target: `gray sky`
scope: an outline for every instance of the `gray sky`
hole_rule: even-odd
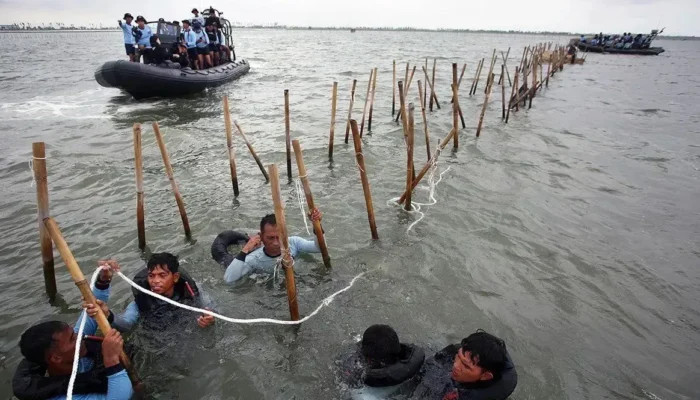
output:
[[[560,31],[607,32],[633,31],[645,33],[655,28],[667,27],[665,33],[672,35],[689,35],[700,36],[700,0],[510,0],[473,2],[464,0],[270,0],[233,1],[169,0],[160,1],[130,0],[109,1],[100,0],[0,0],[0,23],[27,22],[61,22],[78,25],[92,23],[114,24],[126,12],[143,15],[148,19],[181,19],[190,16],[191,7],[213,6],[224,11],[227,18],[233,21],[245,23],[274,23],[304,26],[407,26],[423,28],[448,28],[538,30]]]

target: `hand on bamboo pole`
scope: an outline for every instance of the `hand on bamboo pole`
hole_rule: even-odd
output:
[[[354,79],[352,84],[351,93],[350,104],[348,112],[348,116],[346,125],[345,140],[345,144],[349,144],[350,124],[350,120],[352,116],[352,112],[354,104],[355,95],[355,91],[357,83],[357,79]]]
[[[299,178],[302,183],[307,203],[308,209],[317,212],[319,212],[315,205],[303,158],[303,156],[299,140],[294,140],[292,142],[299,174]],[[320,214],[318,218],[311,218],[314,228],[314,232],[317,238],[319,246],[321,250],[323,260],[326,267],[331,267],[330,260],[322,226],[320,220]]]
[[[49,216],[49,198],[47,176],[45,146],[45,142],[34,142],[32,145],[32,165],[34,180],[36,183],[37,207],[37,214],[39,225],[39,234],[40,244],[43,266],[43,272],[46,292],[51,302],[55,299],[57,292],[55,277],[53,251],[53,246],[50,235],[44,225],[43,220]]]
[[[146,245],[145,232],[144,200],[143,179],[142,141],[141,138],[141,125],[136,122],[133,126],[134,147],[135,157],[135,164],[137,203],[137,221],[138,245],[140,250],[144,250]]]
[[[229,158],[230,169],[234,196],[238,198],[239,190],[236,165],[234,152],[232,131],[230,115],[229,108],[228,97],[224,95],[223,100],[223,106],[225,127],[227,139],[227,146]]]
[[[362,151],[361,139],[359,133],[356,120],[350,120],[351,129],[353,133],[353,139],[356,156],[356,161],[360,174],[365,200],[368,217],[372,238],[377,241],[378,235],[375,219],[369,182],[367,177],[363,154]]]
[[[335,127],[337,99],[337,94],[338,82],[333,82],[332,96],[331,117],[330,135],[329,142],[329,147],[328,151],[329,157],[332,161],[333,155],[334,137]]]
[[[171,186],[175,197],[182,221],[184,230],[187,237],[191,237],[191,233],[188,218],[185,210],[184,203],[177,184],[174,178],[171,164],[162,136],[160,132],[158,123],[154,122],[152,125],[165,166],[167,175],[171,183]],[[237,185],[237,178],[236,183]]]
[[[286,149],[287,169],[287,173],[288,179],[291,183],[292,178],[291,157],[291,144],[290,121],[289,96],[289,92],[288,89],[284,89],[284,99],[285,103],[284,107],[285,117],[285,129]]]
[[[269,182],[269,176],[262,163],[255,151],[252,145],[247,138],[244,132],[240,126],[237,121],[233,120],[234,124],[239,134],[243,139],[246,145],[263,175],[266,181]]]
[[[286,225],[285,215],[281,197],[278,170],[276,164],[268,165],[269,175],[271,179],[272,197],[274,205],[276,224],[278,230],[282,256],[282,264],[285,274],[285,282],[289,306],[290,318],[293,322],[299,320],[299,315],[297,297],[297,291],[295,283],[294,270],[294,262],[290,253]]]

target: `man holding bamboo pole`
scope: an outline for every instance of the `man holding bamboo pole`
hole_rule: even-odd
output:
[[[234,283],[252,273],[258,273],[273,274],[282,254],[280,237],[277,227],[277,222],[275,214],[269,214],[261,219],[259,233],[252,237],[226,269],[224,279],[226,283]],[[300,253],[322,253],[317,236],[312,240],[307,240],[297,236],[290,236],[289,241],[289,253],[293,259]],[[318,208],[314,208],[308,215],[314,225],[320,224],[322,215]]]

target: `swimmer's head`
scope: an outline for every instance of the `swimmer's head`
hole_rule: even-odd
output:
[[[180,280],[179,263],[177,256],[169,253],[154,253],[148,261],[147,265],[148,273],[147,279],[151,291],[158,294],[168,297],[172,297],[174,292],[175,284]]]
[[[477,332],[462,340],[460,349],[454,360],[451,376],[454,380],[460,383],[472,383],[482,381],[497,380],[501,378],[502,373],[505,368],[507,358],[505,343],[500,339],[479,329]]]
[[[397,363],[401,350],[401,345],[397,334],[393,328],[387,325],[372,325],[364,332],[361,344],[362,349],[362,353],[368,363],[381,366]]]
[[[262,218],[260,225],[260,234],[261,240],[264,246],[264,251],[270,256],[275,257],[281,255],[281,248],[278,230],[277,229],[275,214],[269,214]]]

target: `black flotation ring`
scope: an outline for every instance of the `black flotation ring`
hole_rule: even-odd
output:
[[[229,253],[227,248],[232,245],[245,245],[250,238],[247,234],[235,231],[224,231],[217,235],[212,244],[211,249],[211,255],[214,260],[225,268],[233,261],[236,255]]]
[[[400,384],[416,375],[424,363],[425,357],[425,353],[422,348],[411,344],[401,344],[402,350],[401,355],[401,359],[396,363],[383,368],[379,368],[367,369],[364,380],[365,385],[375,387],[388,387]]]

